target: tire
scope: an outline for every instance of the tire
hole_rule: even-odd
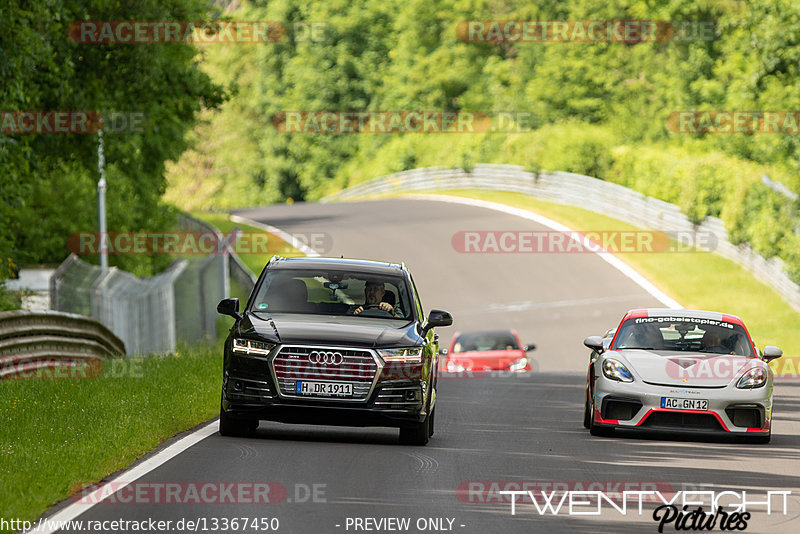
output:
[[[590,397],[589,388],[587,384],[585,396],[585,402],[584,413],[583,426],[587,429],[589,429],[591,424],[592,414],[590,403]]]
[[[429,426],[429,437],[431,437],[434,435],[435,415],[435,407],[434,410],[430,413],[429,418],[430,419]]]
[[[399,439],[401,444],[406,445],[423,446],[427,444],[429,440],[431,429],[431,417],[430,415],[422,422],[411,425],[413,426],[401,427],[399,431]]]
[[[248,437],[257,428],[258,424],[257,420],[238,418],[232,416],[220,408],[219,427],[219,433],[223,436]]]

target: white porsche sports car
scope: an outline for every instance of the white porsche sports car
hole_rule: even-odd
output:
[[[767,363],[783,354],[778,347],[766,346],[762,354],[754,345],[742,321],[737,316],[705,311],[665,309],[642,309],[629,311],[615,330],[608,331],[604,337],[592,336],[583,341],[592,350],[587,379],[584,418],[584,425],[594,435],[610,434],[615,429],[736,434],[748,437],[753,441],[764,443],[770,441],[773,400],[773,374]]]

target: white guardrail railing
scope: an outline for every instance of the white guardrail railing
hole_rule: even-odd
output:
[[[524,193],[540,199],[579,207],[626,221],[636,226],[674,233],[689,237],[689,241],[699,247],[718,253],[751,271],[757,278],[777,291],[795,310],[800,311],[800,286],[792,281],[785,272],[784,262],[778,258],[767,259],[754,252],[747,244],[735,245],[728,241],[728,233],[720,219],[708,216],[700,225],[693,224],[678,206],[647,196],[623,186],[586,176],[563,172],[543,171],[537,174],[525,171],[523,167],[514,165],[477,164],[470,173],[460,169],[433,167],[414,169],[376,178],[324,197],[323,202],[354,200],[356,198],[397,193],[428,192],[458,189],[478,189]]]

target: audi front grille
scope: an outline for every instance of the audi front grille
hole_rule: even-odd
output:
[[[358,401],[366,401],[376,382],[382,367],[376,355],[371,350],[333,347],[299,346],[282,346],[271,363],[275,380],[279,387],[281,396],[311,400]],[[343,382],[353,384],[353,396],[348,398],[332,397],[317,397],[296,394],[296,383],[303,380],[308,381]]]

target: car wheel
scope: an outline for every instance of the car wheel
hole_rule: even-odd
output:
[[[427,416],[423,422],[413,424],[413,426],[401,427],[399,431],[399,439],[401,444],[406,445],[424,446],[428,443],[430,435],[430,428],[431,417]]]
[[[226,413],[221,406],[220,410],[219,425],[219,431],[221,435],[226,436],[247,437],[257,428],[258,424],[257,420],[238,418]]]
[[[430,413],[429,418],[430,419],[429,426],[429,437],[432,437],[434,433],[435,417],[435,407],[434,410]]]
[[[594,423],[594,401],[592,397],[590,397],[589,412],[589,430],[591,435],[596,436],[608,436],[614,433],[612,428],[599,426]]]
[[[587,386],[585,396],[585,402],[584,413],[583,426],[589,430],[591,422],[592,416],[592,411],[590,405],[590,394],[588,384]]]

